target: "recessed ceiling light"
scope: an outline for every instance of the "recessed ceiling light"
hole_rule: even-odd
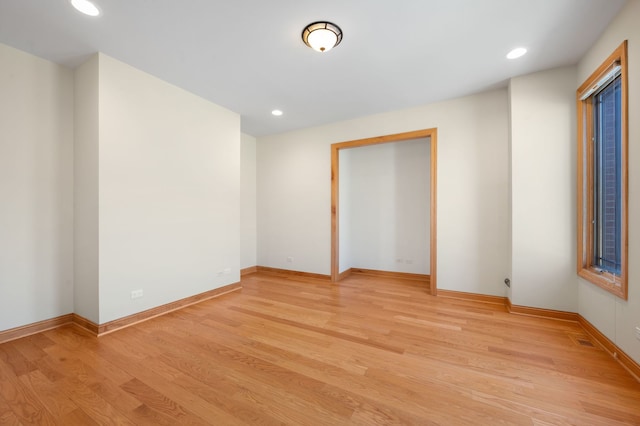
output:
[[[283,111],[276,109],[271,112],[273,114],[271,115],[277,116],[281,116],[283,115]]]
[[[98,16],[100,13],[100,11],[96,5],[88,0],[69,0],[74,8],[84,14],[91,16]]]
[[[521,57],[527,53],[527,49],[523,47],[519,47],[510,51],[506,56],[509,59],[515,59]]]

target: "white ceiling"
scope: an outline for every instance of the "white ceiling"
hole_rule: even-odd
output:
[[[71,67],[78,65],[94,52],[100,51],[240,114],[242,118],[242,131],[255,136],[260,136],[414,106],[504,86],[510,77],[577,62],[623,5],[625,0],[176,0],[93,0],[103,12],[99,18],[85,17],[71,7],[68,0],[0,0],[0,42]],[[340,26],[344,34],[342,44],[323,55],[305,47],[300,34],[307,24],[318,20],[329,20]],[[507,52],[517,46],[526,46],[530,52],[521,59],[510,61],[505,58]],[[274,118],[270,112],[276,108],[284,110],[284,116]]]

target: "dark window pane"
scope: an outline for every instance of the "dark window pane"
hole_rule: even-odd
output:
[[[621,148],[621,78],[619,77],[594,96],[594,123],[595,127],[594,140],[594,265],[619,276],[621,264]]]

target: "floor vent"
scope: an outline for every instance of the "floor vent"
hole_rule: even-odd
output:
[[[570,338],[574,345],[587,348],[593,348],[597,349],[600,347],[592,341],[591,337],[583,333],[567,333],[568,337]]]

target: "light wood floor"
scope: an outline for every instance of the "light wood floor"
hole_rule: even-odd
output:
[[[511,315],[501,306],[428,296],[417,282],[353,275],[339,285],[308,279],[255,274],[243,279],[243,290],[178,311],[96,339],[71,325],[0,345],[0,424],[109,424],[214,424],[218,425],[253,424],[336,425],[340,424],[495,425],[597,425],[640,424],[640,385],[574,323]]]

